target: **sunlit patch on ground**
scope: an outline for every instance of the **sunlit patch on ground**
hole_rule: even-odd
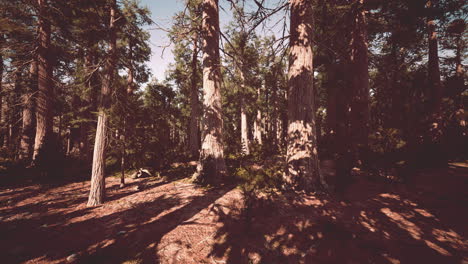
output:
[[[439,195],[443,200],[435,199],[432,193],[425,195],[401,186],[394,189],[362,181],[351,187],[345,202],[328,195],[286,194],[261,194],[248,204],[244,200],[241,190],[236,188],[204,189],[183,181],[165,182],[154,179],[128,180],[126,188],[118,189],[119,179],[108,178],[108,200],[103,206],[92,208],[85,207],[89,186],[89,182],[79,182],[55,186],[33,185],[14,189],[0,189],[0,222],[2,257],[3,263],[62,263],[75,258],[80,262],[121,263],[324,263],[461,263],[467,254],[466,225],[461,219],[466,219],[467,213],[456,200],[458,196]],[[142,190],[134,190],[137,184],[145,185]],[[421,190],[428,190],[427,186],[420,185]]]

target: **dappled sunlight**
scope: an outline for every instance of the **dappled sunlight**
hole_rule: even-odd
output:
[[[397,212],[393,212],[391,209],[387,208],[383,208],[379,210],[386,215],[388,217],[402,229],[406,230],[414,239],[419,240],[421,239],[422,233],[421,229],[416,225]]]

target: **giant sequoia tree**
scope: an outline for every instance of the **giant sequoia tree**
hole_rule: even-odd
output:
[[[202,25],[203,53],[203,109],[202,132],[202,144],[200,154],[200,158],[196,173],[194,175],[195,180],[201,182],[220,182],[223,176],[226,172],[226,167],[224,158],[223,141],[222,137],[223,133],[223,127],[221,103],[221,77],[220,66],[219,43],[219,11],[218,0],[203,0],[203,21]]]
[[[38,93],[36,99],[36,131],[33,158],[33,161],[37,164],[45,162],[50,153],[46,153],[50,150],[53,118],[52,120],[52,100],[53,96],[52,77],[52,66],[50,45],[51,25],[48,17],[47,16],[49,10],[47,0],[38,0],[39,13],[38,20],[38,53],[37,57],[38,63]],[[51,164],[43,164],[47,166]]]
[[[310,190],[317,189],[320,185],[320,175],[317,142],[316,137],[315,109],[314,105],[312,49],[312,37],[313,31],[312,24],[313,20],[312,15],[312,2],[305,0],[290,0],[290,7],[291,13],[290,22],[289,67],[288,84],[289,88],[288,99],[288,117],[289,121],[287,135],[287,172],[285,177],[285,181],[290,187]]]
[[[108,111],[111,105],[111,91],[114,79],[116,58],[117,54],[116,39],[116,30],[115,26],[116,14],[116,0],[111,0],[109,4],[110,6],[109,36],[108,45],[109,43],[108,55],[105,66],[105,71],[102,82],[98,113],[98,121],[97,125],[93,157],[91,181],[91,187],[88,202],[88,206],[93,206],[102,204],[105,193],[105,173],[106,151],[106,140],[108,128]]]

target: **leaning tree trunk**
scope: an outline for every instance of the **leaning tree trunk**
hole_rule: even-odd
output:
[[[226,172],[226,168],[224,156],[222,135],[223,131],[222,108],[220,88],[221,84],[220,59],[219,50],[219,11],[218,0],[203,0],[203,21],[202,25],[203,47],[203,111],[202,134],[202,144],[200,154],[200,160],[194,178],[197,182],[214,183],[220,182]]]
[[[198,57],[198,40],[199,42],[198,32],[195,30],[193,37],[193,41],[192,68],[191,84],[190,97],[190,102],[191,110],[190,114],[189,137],[189,147],[190,153],[193,158],[198,158],[200,148],[199,117],[200,113],[199,112],[198,82]]]
[[[436,22],[433,15],[431,13],[427,18],[428,40],[429,47],[428,62],[428,78],[430,89],[432,93],[431,111],[434,116],[438,116],[441,104],[442,98],[442,87],[440,73],[439,65],[438,46],[438,39],[436,29]],[[433,11],[435,0],[431,1],[428,1],[426,6],[429,8],[429,12],[432,13]]]
[[[30,82],[27,91],[23,96],[22,127],[20,146],[19,160],[23,163],[30,162],[32,155],[32,149],[34,137],[34,132],[35,126],[34,119],[35,115],[34,110],[34,102],[33,98],[35,93],[37,89],[37,64],[36,60],[32,60],[30,67],[30,74],[29,72]]]
[[[108,113],[111,103],[111,89],[113,82],[115,72],[116,56],[116,37],[115,26],[116,4],[116,0],[111,0],[109,33],[110,33],[108,56],[105,68],[105,74],[102,81],[101,96],[99,104],[98,119],[93,156],[91,183],[91,186],[87,206],[94,206],[102,204],[105,196],[105,171],[106,149],[106,143],[108,120]]]
[[[366,12],[362,5],[364,4],[364,0],[359,0],[359,8],[354,10],[352,38],[351,43],[351,63],[350,63],[352,75],[352,87],[353,95],[351,99],[351,130],[352,132],[351,139],[353,146],[353,162],[357,166],[361,166],[365,159],[368,147],[369,120],[370,116],[369,109],[369,82],[368,59],[367,27],[366,16]]]
[[[38,30],[39,34],[38,57],[38,91],[36,99],[36,131],[33,158],[33,163],[36,165],[44,163],[50,153],[48,153],[50,148],[50,143],[52,136],[52,127],[53,123],[52,114],[52,71],[52,65],[50,57],[50,44],[51,26],[49,21],[45,16],[48,9],[47,0],[38,0],[39,11]],[[46,166],[49,164],[41,164]]]
[[[307,0],[290,0],[291,15],[290,30],[290,52],[289,56],[288,93],[288,114],[287,149],[287,172],[285,176],[285,181],[288,187],[296,189],[315,190],[319,188],[321,184],[316,136],[316,130],[314,106],[312,50],[312,36],[313,32],[312,23],[312,2]]]

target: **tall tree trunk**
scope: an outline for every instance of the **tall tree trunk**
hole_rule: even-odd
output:
[[[241,100],[241,143],[242,153],[249,156],[250,152],[248,135],[248,128],[247,115],[245,107],[245,102],[243,98]]]
[[[200,160],[194,177],[195,181],[213,183],[220,182],[226,173],[226,167],[224,157],[223,142],[222,138],[223,132],[222,107],[220,90],[221,86],[220,58],[219,51],[219,11],[218,0],[203,0],[203,21],[202,25],[203,47],[203,112],[202,135],[202,144],[200,154]]]
[[[391,43],[390,63],[393,69],[391,70],[389,82],[388,86],[391,94],[391,114],[389,122],[386,122],[390,125],[387,127],[399,128],[402,123],[402,114],[403,110],[402,97],[402,90],[400,80],[400,71],[401,61],[400,57],[403,57],[403,55],[399,53],[399,49],[396,37],[396,32],[392,32]]]
[[[327,113],[326,120],[327,134],[332,144],[334,144],[337,131],[337,102],[338,90],[335,73],[334,71],[334,67],[330,67],[333,65],[327,63],[326,65],[327,79],[326,77],[327,99]],[[335,150],[337,148],[331,147]]]
[[[189,147],[192,158],[198,158],[200,147],[199,119],[200,114],[199,109],[198,80],[197,75],[198,77],[198,40],[199,42],[198,32],[195,30],[193,37],[193,49],[191,70],[192,70],[191,82],[190,99],[191,110],[190,114],[189,143]]]
[[[365,9],[363,8],[364,0],[359,0],[359,5],[355,11],[354,9],[353,24],[353,28],[351,44],[351,63],[353,94],[351,101],[351,126],[354,162],[356,166],[361,166],[365,159],[368,147],[369,120],[370,116],[369,109],[369,82],[368,59],[367,26]]]
[[[127,87],[126,92],[123,97],[123,101],[122,103],[124,107],[127,107],[129,98],[133,94],[134,90],[134,86],[133,59],[133,46],[132,41],[130,41],[129,48],[129,63],[128,68]],[[121,139],[121,173],[120,186],[121,188],[125,186],[125,179],[126,157],[126,153],[127,125],[127,121],[128,115],[124,113],[123,121],[123,125]]]
[[[105,195],[105,172],[106,150],[106,143],[108,120],[108,111],[111,105],[111,90],[115,73],[116,55],[117,50],[116,45],[115,19],[116,13],[116,0],[110,0],[110,18],[109,31],[110,35],[109,42],[108,58],[105,67],[105,74],[102,81],[101,94],[99,105],[98,119],[93,156],[91,184],[90,192],[87,205],[90,206],[95,206],[103,203]]]
[[[53,97],[52,80],[52,67],[50,51],[50,42],[51,26],[49,20],[45,17],[48,9],[47,0],[38,0],[39,11],[38,30],[39,34],[38,57],[38,93],[36,99],[36,131],[33,158],[33,162],[36,166],[41,163],[49,163],[45,161],[49,155],[52,132],[53,119],[52,112],[52,103],[51,101]],[[49,164],[41,164],[46,166]]]
[[[432,95],[431,106],[431,110],[434,115],[438,115],[442,99],[442,87],[440,73],[439,65],[438,46],[438,39],[436,29],[436,22],[434,16],[432,15],[434,7],[438,0],[431,0],[427,2],[426,6],[429,10],[430,14],[427,19],[428,39],[429,46],[428,61],[428,79],[430,88]]]
[[[290,0],[291,19],[290,26],[290,44],[289,65],[288,84],[289,88],[288,95],[288,127],[287,150],[287,163],[288,169],[285,176],[285,180],[288,186],[296,189],[315,190],[319,188],[324,182],[321,178],[320,174],[316,135],[315,113],[313,85],[312,40],[313,29],[312,26],[313,19],[312,2],[307,0]]]
[[[33,60],[31,63],[29,76],[30,82],[27,91],[23,96],[22,127],[19,158],[22,163],[28,163],[32,157],[32,150],[33,145],[35,124],[34,119],[35,115],[34,110],[34,95],[37,90],[37,61]]]
[[[254,121],[254,139],[258,144],[262,145],[262,132],[261,128],[262,120],[262,114],[259,106],[257,106],[257,113],[256,117]],[[260,101],[260,97],[261,93],[260,87],[258,87],[257,90],[257,94],[258,102]]]
[[[274,81],[272,82],[271,93],[270,103],[267,104],[272,106],[271,107],[271,113],[269,122],[270,126],[269,133],[270,131],[270,136],[269,136],[275,149],[275,151],[279,149],[278,132],[280,129],[278,126],[279,114],[279,110],[278,85],[278,81],[276,78],[278,64],[273,64],[273,69],[274,69],[272,78]]]
[[[247,155],[251,154],[250,153],[248,134],[248,126],[247,115],[245,107],[245,101],[244,97],[245,89],[245,82],[246,82],[243,70],[243,66],[241,66],[240,71],[241,82],[240,93],[241,93],[240,98],[240,103],[241,125],[241,150],[243,154]]]
[[[86,99],[82,101],[83,103],[82,107],[86,108],[84,115],[86,121],[81,123],[80,128],[80,154],[83,156],[84,160],[89,160],[90,153],[89,152],[90,148],[89,139],[90,124],[89,121],[92,117],[90,106],[92,105],[93,89],[94,89],[92,76],[88,76],[91,74],[91,70],[93,63],[93,57],[91,51],[91,47],[85,51],[86,53],[84,58],[86,71],[87,80],[86,85]]]

